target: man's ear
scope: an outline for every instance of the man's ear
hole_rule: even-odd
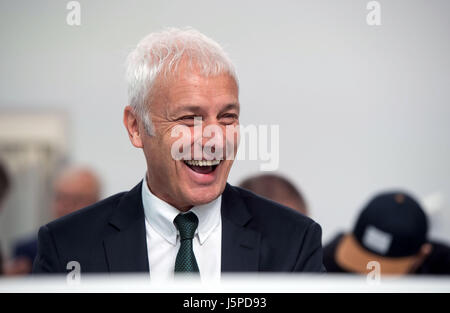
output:
[[[414,273],[422,264],[425,260],[431,253],[433,248],[432,244],[428,243],[426,243],[422,245],[419,251],[416,256],[416,260],[411,269],[410,270],[411,273]]]
[[[421,246],[421,248],[419,254],[423,259],[427,258],[431,253],[433,249],[433,248],[432,244],[428,243],[426,243]]]
[[[126,106],[124,110],[123,122],[124,122],[125,127],[127,130],[129,137],[130,140],[133,145],[134,146],[138,148],[143,148],[143,143],[138,121],[137,117],[132,107],[130,106]]]

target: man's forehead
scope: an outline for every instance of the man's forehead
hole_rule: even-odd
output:
[[[227,73],[223,73],[216,75],[205,75],[193,70],[189,71],[185,71],[176,73],[166,81],[165,85],[169,91],[183,92],[196,91],[201,91],[205,93],[215,94],[228,93],[232,94],[237,93],[237,84],[233,77]]]
[[[213,76],[206,76],[201,74],[196,71],[190,71],[186,70],[178,73],[158,86],[159,90],[157,97],[163,101],[156,101],[168,109],[172,110],[185,109],[196,110],[206,105],[216,107],[232,109],[238,109],[239,105],[237,84],[233,77],[225,73]]]

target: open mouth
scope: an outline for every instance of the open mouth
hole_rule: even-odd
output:
[[[222,161],[218,160],[185,160],[184,163],[192,170],[197,173],[204,174],[208,174],[214,172],[214,171],[220,163]]]

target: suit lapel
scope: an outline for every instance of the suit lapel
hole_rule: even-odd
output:
[[[110,272],[149,272],[144,212],[141,195],[142,181],[129,192],[124,195],[110,218],[108,228],[108,234],[104,240],[104,246],[107,260]]]
[[[141,195],[142,181],[123,197],[110,218],[107,235],[104,240],[104,245],[109,272],[149,272],[144,212]],[[238,191],[228,184],[227,185],[222,196],[221,214],[222,218],[222,249],[221,272],[250,272],[259,270],[259,260],[261,233],[246,227],[252,217]]]
[[[222,205],[221,209],[222,215],[222,263],[221,268],[222,272],[250,272],[259,270],[259,259],[260,241],[261,237],[260,233],[247,227],[246,226],[252,217],[240,195],[233,187],[227,184],[222,197]]]

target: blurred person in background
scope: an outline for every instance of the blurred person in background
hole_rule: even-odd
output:
[[[101,183],[94,171],[86,167],[72,167],[63,171],[56,180],[54,190],[54,201],[52,207],[52,211],[55,219],[66,215],[99,201],[101,192]]]
[[[100,200],[101,186],[100,180],[92,170],[86,167],[70,167],[62,171],[57,177],[54,184],[54,194],[51,207],[52,216],[56,219],[76,211],[82,208],[90,205]],[[19,240],[14,246],[13,253],[13,258],[5,264],[5,274],[10,275],[31,274],[32,264],[37,253],[37,236],[33,235],[34,236]]]
[[[0,160],[0,213],[2,210],[2,206],[10,187],[10,179],[8,174],[6,168],[2,162]],[[0,241],[0,275],[4,274],[3,273],[3,256],[1,250],[2,246]]]
[[[308,211],[305,199],[302,194],[294,184],[286,178],[280,175],[274,174],[262,174],[253,176],[247,178],[239,184],[240,187],[251,191],[261,196],[291,208],[307,216],[308,216]]]
[[[428,240],[427,236],[428,228],[428,221],[424,211],[416,200],[405,192],[391,192],[389,193],[382,193],[374,197],[361,212],[354,227],[352,233],[340,234],[324,247],[324,263],[328,272],[367,274],[371,269],[366,268],[370,261],[377,261],[380,265],[380,275],[425,274],[435,275],[442,274],[450,274],[450,248],[446,245]]]

